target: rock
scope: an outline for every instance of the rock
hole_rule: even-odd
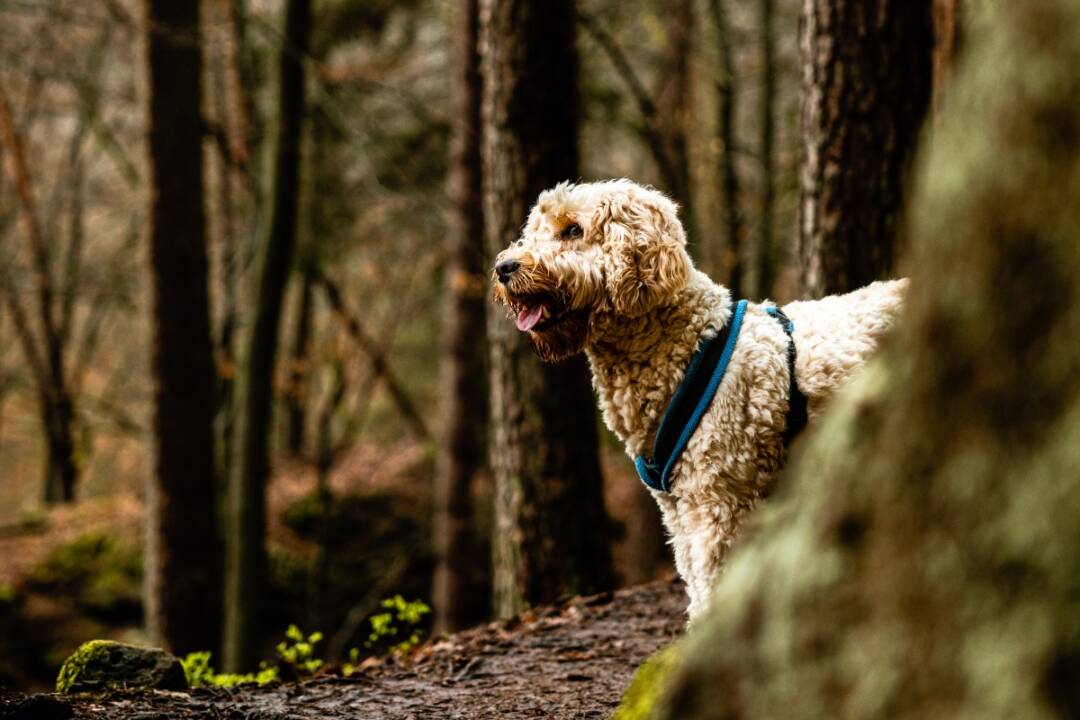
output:
[[[188,689],[188,683],[179,659],[162,649],[141,647],[107,640],[94,640],[84,644],[64,662],[58,676],[56,690],[61,693],[94,692],[112,688],[141,688],[175,690]]]

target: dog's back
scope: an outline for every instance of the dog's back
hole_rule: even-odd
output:
[[[782,308],[794,324],[794,338],[797,352],[796,375],[799,386],[808,399],[810,415],[815,416],[824,403],[877,348],[881,339],[898,317],[908,285],[907,279],[877,282],[844,295],[829,296],[820,300],[792,302]]]

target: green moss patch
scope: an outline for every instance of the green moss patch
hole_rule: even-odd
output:
[[[94,640],[84,644],[63,663],[57,679],[56,689],[59,693],[95,692],[113,688],[144,688],[178,690],[186,689],[188,685],[184,670],[179,659],[159,648],[146,648],[105,640]]]
[[[679,655],[676,644],[656,652],[647,659],[637,671],[618,708],[613,716],[612,720],[648,720],[652,715],[657,699],[662,691],[667,677],[678,663]]]

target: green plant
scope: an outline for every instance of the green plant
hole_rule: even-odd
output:
[[[314,646],[324,638],[321,632],[315,632],[305,637],[304,633],[294,624],[291,624],[286,631],[286,639],[278,643],[276,649],[279,665],[283,664],[291,668],[295,675],[302,676],[314,674],[324,664],[322,660],[314,656]]]
[[[279,673],[278,668],[265,662],[260,663],[260,670],[256,673],[239,674],[215,672],[210,663],[212,654],[208,651],[190,653],[180,660],[189,684],[192,688],[207,687],[231,687],[241,684],[253,683],[261,686],[266,685],[278,679]]]
[[[323,666],[324,661],[314,656],[315,645],[323,639],[322,633],[316,632],[306,635],[294,623],[286,630],[285,639],[276,646],[277,664],[262,661],[257,672],[242,674],[216,672],[211,665],[212,654],[207,651],[189,653],[180,661],[191,687],[232,687],[239,684],[252,683],[262,686],[279,679],[283,675],[298,678],[312,675]]]
[[[346,677],[350,676],[358,669],[360,650],[356,646],[349,650],[349,660],[342,665],[342,674]]]
[[[0,607],[14,605],[18,598],[17,592],[11,584],[7,583],[0,583]]]
[[[422,637],[422,629],[418,626],[424,616],[431,612],[431,608],[421,601],[406,601],[400,594],[390,598],[384,599],[380,605],[388,611],[375,614],[370,619],[372,629],[364,647],[371,648],[388,640],[404,637],[400,642],[394,643],[389,647],[390,652],[404,653],[418,645]]]

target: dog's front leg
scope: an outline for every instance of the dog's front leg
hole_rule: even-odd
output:
[[[721,571],[739,525],[748,509],[740,509],[715,498],[704,499],[689,497],[679,498],[655,493],[671,538],[677,571],[686,583],[689,600],[688,615],[690,623],[704,615],[708,609],[712,590]]]

